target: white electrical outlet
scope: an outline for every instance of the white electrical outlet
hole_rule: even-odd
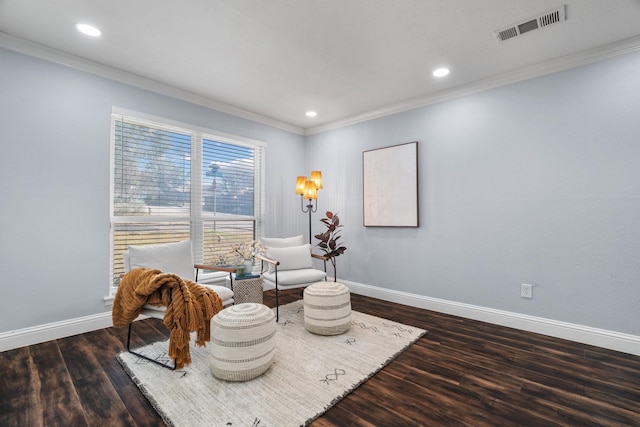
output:
[[[531,299],[532,297],[532,291],[533,285],[529,284],[521,284],[521,297]]]

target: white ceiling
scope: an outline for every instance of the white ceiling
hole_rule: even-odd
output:
[[[174,91],[231,112],[311,133],[360,119],[402,110],[484,86],[494,86],[565,68],[613,54],[640,49],[640,0],[139,0],[0,0],[0,46],[56,58],[61,62],[117,75],[122,79],[136,82],[138,76],[163,84],[154,86]],[[492,31],[520,22],[566,4],[567,21],[498,43]],[[88,22],[102,29],[102,37],[93,39],[76,32],[75,23]],[[442,80],[431,77],[431,72],[442,65],[451,68],[451,74]],[[317,118],[306,118],[306,110],[317,110]]]

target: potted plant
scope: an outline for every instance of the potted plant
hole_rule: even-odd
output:
[[[338,215],[331,212],[330,210],[325,213],[326,217],[321,219],[321,221],[327,228],[325,232],[313,236],[320,241],[317,245],[324,253],[325,257],[327,257],[333,266],[334,272],[334,281],[337,281],[336,260],[335,258],[344,253],[348,249],[339,242],[340,237],[339,230],[342,226],[339,219]]]
[[[263,248],[261,244],[258,240],[254,240],[249,242],[250,241],[243,242],[238,245],[233,247],[232,253],[238,258],[238,267],[245,267],[243,268],[239,268],[237,274],[239,276],[251,275],[255,262],[255,255],[263,253]]]
[[[255,262],[256,255],[263,254],[265,249],[257,239],[252,241],[246,241],[239,243],[235,243],[229,247],[229,251],[218,256],[217,264],[225,266],[235,266],[236,270],[236,275],[239,277],[252,274]]]

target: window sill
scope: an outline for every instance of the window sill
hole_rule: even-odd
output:
[[[105,296],[103,299],[106,307],[107,306],[111,306],[113,305],[113,301],[115,296],[113,295],[109,295],[111,296]]]

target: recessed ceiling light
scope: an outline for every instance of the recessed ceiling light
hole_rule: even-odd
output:
[[[438,77],[442,77],[447,76],[450,72],[451,71],[447,68],[439,68],[433,71],[433,76]]]
[[[314,111],[308,111],[305,113],[307,117],[316,117],[317,115],[318,114]]]
[[[86,35],[93,37],[97,37],[101,35],[101,31],[97,28],[93,26],[86,24],[76,24],[76,29]]]

